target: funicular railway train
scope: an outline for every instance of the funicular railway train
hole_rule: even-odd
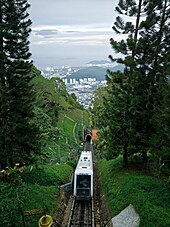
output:
[[[94,227],[94,211],[93,190],[93,150],[92,139],[92,135],[88,129],[88,134],[87,132],[84,136],[84,146],[83,151],[82,151],[76,168],[74,173],[73,182],[73,188],[72,186],[73,192],[73,201],[67,227],[85,226]]]
[[[84,149],[81,153],[77,166],[74,173],[74,179],[73,194],[77,201],[78,200],[90,200],[93,196],[93,156],[92,141],[92,137],[90,133],[88,133],[85,139],[86,139],[84,147]]]

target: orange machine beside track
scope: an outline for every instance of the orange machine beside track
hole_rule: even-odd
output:
[[[98,134],[97,136],[98,130],[94,129],[92,131],[92,139],[93,141],[98,140]]]

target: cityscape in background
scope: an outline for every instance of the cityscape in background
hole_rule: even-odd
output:
[[[55,77],[62,79],[66,86],[66,88],[69,94],[73,93],[76,95],[77,101],[87,109],[91,107],[92,109],[92,101],[94,98],[94,92],[97,88],[101,87],[106,86],[106,82],[105,77],[107,69],[113,67],[113,63],[111,63],[107,61],[92,61],[94,62],[90,62],[83,66],[72,67],[70,66],[63,66],[58,68],[52,67],[48,67],[41,72],[44,77],[48,79]],[[103,75],[98,78],[96,71],[98,70],[103,70]],[[92,69],[93,69],[92,73],[88,71]],[[82,76],[81,72],[83,72]]]

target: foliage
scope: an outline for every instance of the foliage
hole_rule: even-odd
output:
[[[61,157],[63,157],[63,159],[68,161],[68,160],[73,158],[73,153],[77,153],[81,149],[81,143],[83,140],[83,127],[89,127],[90,123],[89,121],[90,115],[90,113],[86,110],[79,109],[75,108],[72,108],[68,111],[64,112],[60,112],[58,121],[57,126],[59,130],[60,134],[60,149]]]
[[[56,91],[56,84],[55,80],[52,79],[50,80],[45,79],[35,67],[32,68],[32,73],[34,76],[34,80],[33,78],[32,82],[36,95],[35,106],[42,109],[44,113],[46,113],[51,119],[53,124],[55,124],[58,118],[59,104],[59,95]]]
[[[111,60],[124,64],[124,72],[113,72],[108,70],[107,78],[108,86],[106,89],[107,94],[100,103],[97,114],[97,119],[99,123],[100,130],[100,134],[104,139],[103,143],[109,152],[113,152],[110,157],[123,152],[123,162],[124,166],[128,166],[128,156],[136,152],[141,152],[145,164],[147,161],[147,153],[150,148],[155,155],[162,159],[167,156],[168,150],[167,142],[162,138],[168,138],[169,130],[169,124],[165,123],[170,121],[168,117],[169,89],[168,81],[169,69],[169,43],[169,27],[166,27],[170,24],[169,15],[169,5],[166,0],[154,2],[152,1],[122,1],[120,0],[116,9],[120,16],[117,17],[112,29],[118,34],[126,34],[125,39],[118,41],[113,39],[109,40],[114,51],[124,56],[120,58],[114,58],[110,56]],[[166,124],[166,130],[163,130],[158,126]],[[131,22],[131,17],[136,18]],[[158,148],[155,150],[155,145]],[[160,151],[158,156],[158,150]]]
[[[30,168],[27,168],[24,172],[22,176],[24,182],[32,184],[36,184],[44,186],[56,185],[63,184],[68,180],[68,177],[72,170],[70,166],[66,164],[59,164],[61,165],[54,166],[50,166],[44,165],[46,166],[41,166],[41,168],[35,168],[34,166],[33,170],[30,171]]]
[[[19,214],[19,209],[16,198],[15,189],[16,191],[16,187],[17,186],[13,187],[7,184],[3,183],[1,183],[0,192],[1,199],[0,204],[1,204],[0,209],[0,215],[2,223],[6,226],[12,226],[10,225],[16,226],[16,223],[21,223],[21,215],[17,215]]]
[[[75,99],[74,95],[69,95],[67,91],[66,92],[66,87],[62,80],[58,78],[51,78],[50,80],[45,78],[41,75],[39,70],[34,67],[32,69],[32,74],[35,76],[32,82],[36,95],[34,111],[35,116],[33,120],[38,127],[40,132],[41,154],[38,159],[38,164],[46,163],[53,164],[65,160],[69,158],[68,154],[74,146],[78,148],[78,144],[80,143],[81,136],[80,131],[82,131],[82,106],[79,105]]]
[[[170,146],[169,148],[170,140],[169,136],[170,132],[170,110],[169,108],[170,104],[170,100],[169,85],[164,93],[164,98],[160,104],[159,106],[155,107],[155,109],[153,113],[152,123],[153,123],[155,130],[153,134],[150,142],[151,146],[151,151],[155,159],[158,163],[158,168],[162,165],[166,165],[170,170],[170,162],[169,164],[170,156]]]
[[[35,97],[30,82],[32,78],[31,72],[32,63],[29,59],[31,55],[29,51],[29,44],[28,37],[29,39],[31,21],[30,21],[28,12],[29,5],[26,0],[15,0],[10,1],[1,1],[0,6],[0,123],[1,127],[0,136],[0,153],[1,165],[6,166],[14,167],[15,163],[18,162],[25,161],[25,163],[32,163],[34,154],[40,153],[39,146],[38,130],[35,124],[31,121],[33,117],[33,102]]]
[[[169,203],[170,195],[170,189],[166,183],[153,177],[144,175],[134,170],[129,171],[121,169],[121,157],[113,160],[108,161],[104,160],[100,161],[99,166],[99,170],[101,175],[103,190],[106,196],[107,202],[109,206],[112,217],[116,215],[120,212],[130,204],[132,204],[139,215],[141,221],[140,226],[170,226],[170,207]]]
[[[59,196],[58,189],[59,184],[62,184],[67,182],[70,175],[72,171],[71,167],[65,164],[61,165],[54,167],[44,166],[44,169],[39,169],[33,168],[30,172],[30,168],[28,166],[22,175],[23,182],[19,184],[11,184],[0,181],[0,198],[1,196],[0,205],[0,217],[3,225],[8,226],[23,226],[21,211],[21,204],[23,211],[26,211],[45,208],[48,214],[53,215],[55,211],[56,204]],[[43,215],[39,214],[41,215],[36,215],[25,217],[26,226],[31,227],[36,227],[39,219]]]

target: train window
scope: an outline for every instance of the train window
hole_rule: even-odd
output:
[[[78,175],[77,178],[77,188],[90,188],[91,184],[91,176],[89,175]]]

